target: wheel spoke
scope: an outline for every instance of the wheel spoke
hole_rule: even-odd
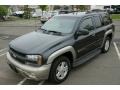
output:
[[[58,77],[62,76],[61,75],[61,72],[59,72],[55,75]]]
[[[62,79],[65,78],[68,72],[68,64],[66,62],[62,62],[58,65],[57,70],[56,76],[58,79]]]
[[[63,70],[63,71],[67,72],[68,70],[68,66],[65,66]]]
[[[65,62],[62,62],[61,67],[62,68],[64,68],[65,64]]]
[[[64,71],[62,71],[61,74],[61,78],[64,78],[66,76]]]
[[[57,68],[58,72],[61,71],[61,67],[60,64]]]

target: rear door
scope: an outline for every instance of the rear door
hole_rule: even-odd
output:
[[[99,14],[98,15],[94,15],[93,19],[94,19],[95,30],[96,38],[97,39],[96,42],[96,47],[100,47],[103,41],[105,30],[105,28],[102,24],[101,18]]]

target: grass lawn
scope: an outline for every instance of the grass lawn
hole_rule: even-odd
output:
[[[114,20],[120,20],[120,14],[111,14],[111,18]]]

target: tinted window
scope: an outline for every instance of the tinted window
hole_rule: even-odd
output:
[[[83,20],[81,24],[80,25],[80,30],[82,30],[86,29],[90,31],[94,29],[94,26],[92,22],[92,18],[88,18],[84,20]]]
[[[107,25],[111,23],[112,23],[112,19],[110,18],[109,14],[104,14],[103,16],[102,14],[103,25]]]
[[[94,17],[96,28],[98,28],[102,26],[102,24],[99,16],[94,16]]]

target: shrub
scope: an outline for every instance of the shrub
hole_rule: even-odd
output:
[[[8,12],[8,8],[5,6],[1,5],[0,8],[0,16],[6,16]]]

